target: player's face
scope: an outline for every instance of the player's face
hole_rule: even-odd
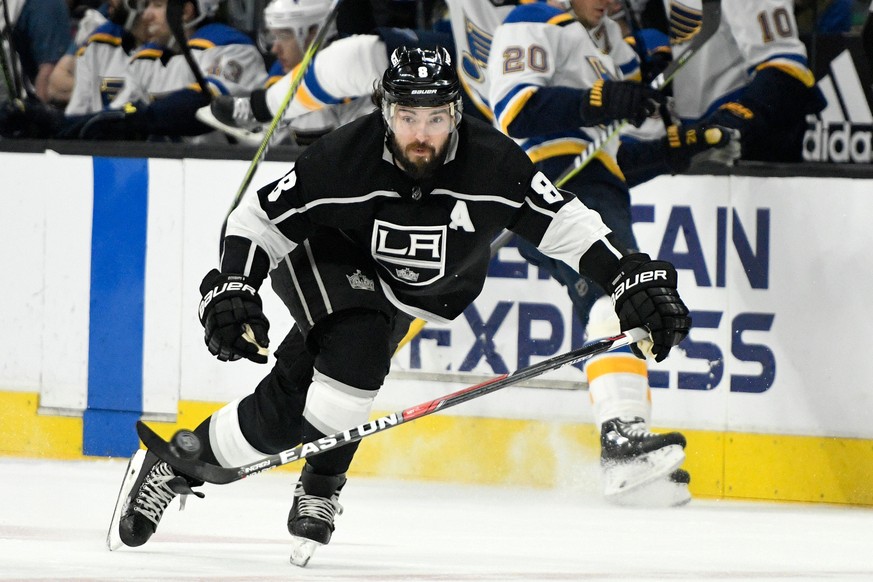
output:
[[[571,6],[578,19],[588,28],[594,27],[598,25],[606,15],[612,3],[612,0],[571,0]]]
[[[451,108],[447,106],[428,108],[418,108],[399,105],[395,109],[388,126],[393,130],[394,153],[403,168],[416,179],[431,175],[445,160],[450,133],[454,128],[455,122]]]
[[[148,41],[166,45],[171,37],[171,33],[166,19],[167,0],[148,0],[148,3],[142,15],[142,19],[146,27]]]
[[[271,51],[280,63],[285,73],[290,72],[302,59],[303,55],[299,44],[293,31],[285,29],[270,29],[271,43]]]

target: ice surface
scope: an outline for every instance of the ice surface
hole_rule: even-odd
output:
[[[272,471],[226,486],[205,486],[206,500],[191,498],[182,514],[174,501],[152,540],[145,547],[108,552],[104,544],[106,529],[126,462],[116,460],[65,462],[1,458],[0,463],[0,580],[246,581],[251,580],[427,581],[692,580],[873,580],[873,511],[859,508],[696,500],[684,508],[664,510],[627,509],[608,506],[591,492],[570,488],[551,490],[467,486],[358,478],[349,480],[340,500],[345,509],[331,543],[319,549],[306,569],[289,564],[289,539],[285,524],[296,474]]]

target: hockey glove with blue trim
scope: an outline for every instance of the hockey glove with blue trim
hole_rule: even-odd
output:
[[[262,311],[262,302],[255,287],[242,275],[224,274],[213,268],[204,278],[200,288],[202,298],[199,307],[199,318],[205,330],[205,342],[210,352],[222,361],[234,361],[242,358],[246,358],[257,363],[267,363],[269,341],[268,337],[269,323]]]
[[[619,262],[619,272],[612,280],[607,290],[612,296],[622,331],[636,327],[645,326],[651,333],[651,345],[643,345],[646,341],[631,345],[634,354],[643,359],[649,356],[660,362],[667,357],[672,347],[680,343],[688,334],[691,324],[688,310],[677,292],[677,276],[675,268],[666,261],[653,261],[646,253],[636,253],[623,257]]]

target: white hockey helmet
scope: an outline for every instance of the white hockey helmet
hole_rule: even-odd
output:
[[[264,10],[263,17],[264,30],[260,36],[262,50],[269,51],[273,38],[273,31],[280,30],[289,30],[293,32],[302,52],[306,50],[306,40],[311,28],[320,25],[326,17],[330,9],[331,4],[330,0],[272,0]],[[328,36],[332,36],[332,32],[336,27],[332,24]]]

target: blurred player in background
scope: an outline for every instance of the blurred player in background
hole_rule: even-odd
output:
[[[489,99],[499,128],[516,139],[546,176],[555,181],[609,122],[626,119],[638,127],[657,111],[665,96],[640,82],[639,60],[633,49],[623,39],[619,24],[606,16],[612,0],[572,0],[559,8],[553,3],[528,4],[514,9],[494,34],[487,71],[490,87]],[[611,353],[592,358],[585,367],[596,423],[601,429],[604,494],[607,500],[630,505],[679,505],[689,501],[689,474],[675,466],[653,464],[649,457],[661,448],[686,444],[680,433],[655,434],[649,431],[651,404],[646,363],[630,354]],[[628,143],[609,142],[582,171],[563,186],[600,215],[624,248],[638,248],[632,229],[629,187],[660,173],[678,173],[686,169],[694,155],[731,145],[731,133],[717,126],[670,127],[669,136],[659,140]],[[577,317],[589,337],[605,337],[619,332],[618,323],[601,286],[561,262],[545,256],[523,240],[517,244],[524,259],[547,270],[567,288]],[[627,442],[634,443],[633,455],[615,445]],[[594,303],[602,297],[605,305],[594,311]],[[636,487],[616,487],[631,480]]]

